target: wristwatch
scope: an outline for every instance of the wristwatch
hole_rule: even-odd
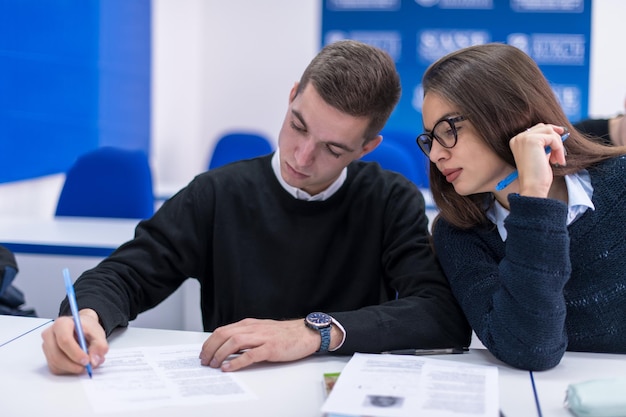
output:
[[[325,313],[319,312],[314,312],[307,315],[304,321],[306,326],[312,330],[319,331],[321,338],[321,345],[317,352],[327,352],[329,348],[331,339],[331,328],[332,320],[331,316]]]

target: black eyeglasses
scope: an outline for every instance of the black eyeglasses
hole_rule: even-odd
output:
[[[456,144],[458,139],[457,134],[457,128],[455,124],[458,122],[466,120],[465,116],[459,115],[461,116],[449,117],[439,120],[434,126],[431,132],[426,132],[419,135],[416,139],[417,144],[427,157],[428,157],[431,151],[433,140],[436,140],[439,144],[445,148],[453,148]]]

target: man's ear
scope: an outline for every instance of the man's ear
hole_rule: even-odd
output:
[[[290,92],[289,97],[289,104],[291,104],[295,98],[296,97],[299,85],[299,82],[295,82]]]
[[[378,135],[377,137],[369,141],[362,147],[360,156],[358,157],[360,158],[376,149],[383,139],[383,135]]]

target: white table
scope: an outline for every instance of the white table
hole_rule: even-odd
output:
[[[594,379],[600,379],[618,377],[626,377],[626,355],[573,352],[567,352],[559,365],[551,370],[540,372],[533,372],[534,379],[541,408],[544,416],[554,416],[573,417],[564,406],[565,393],[569,384]]]
[[[320,408],[323,401],[322,373],[341,371],[349,357],[338,358],[324,357],[312,358],[298,362],[282,364],[262,364],[237,373],[243,381],[260,399],[235,403],[209,404],[171,409],[154,409],[111,414],[94,414],[82,387],[81,376],[56,376],[49,373],[41,347],[41,331],[33,331],[0,348],[0,391],[2,395],[2,415],[14,417],[27,416],[46,416],[83,417],[87,416],[110,417],[170,417],[179,413],[185,417],[204,416],[223,416],[236,417],[241,416],[304,417],[311,416],[320,417]],[[129,328],[114,335],[109,339],[111,347],[120,348],[139,346],[198,343],[198,352],[208,335],[203,333],[135,328]],[[37,400],[32,400],[32,394]]]
[[[186,417],[204,416],[311,417],[321,417],[320,410],[324,400],[322,377],[326,372],[340,372],[350,358],[345,356],[322,355],[290,363],[264,363],[236,372],[239,379],[256,394],[259,399],[239,402],[179,407],[175,410],[169,409],[157,409],[111,414],[94,414],[83,389],[81,379],[87,376],[56,376],[49,373],[41,347],[41,332],[45,326],[28,333],[0,348],[0,390],[3,394],[2,415],[13,416],[61,415],[69,417],[75,416],[148,417],[170,416],[180,413]],[[528,372],[514,369],[503,365],[484,349],[472,349],[469,353],[460,355],[444,355],[441,359],[486,365],[495,365],[499,367],[500,405],[505,417],[528,417],[537,415]],[[129,328],[116,333],[109,339],[111,348],[122,348],[138,346],[165,345],[198,343],[198,352],[208,333],[135,328]],[[36,393],[37,401],[29,401],[26,393]]]
[[[0,347],[26,334],[51,321],[50,319],[33,318],[16,316],[0,315]]]
[[[57,255],[82,256],[97,257],[102,258],[108,255],[122,243],[132,238],[134,234],[134,229],[139,220],[133,219],[66,217],[57,217],[49,219],[18,217],[9,218],[5,217],[0,219],[0,243],[10,249],[15,253],[27,253]]]

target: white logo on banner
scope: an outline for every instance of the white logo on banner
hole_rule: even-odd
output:
[[[414,0],[417,4],[423,7],[432,7],[437,5],[442,9],[493,9],[493,0]]]
[[[373,10],[377,11],[386,10],[399,10],[401,1],[399,0],[329,0],[327,3],[327,8],[334,11],[351,10],[357,10],[362,11]]]
[[[582,13],[584,10],[584,0],[511,0],[511,9],[518,12],[571,12]]]
[[[439,2],[439,0],[415,0],[415,2],[419,5],[423,7],[431,7],[437,5]]]
[[[423,100],[424,92],[422,84],[420,83],[414,88],[411,102],[412,106],[416,111],[420,113],[422,112]]]
[[[432,62],[447,54],[462,48],[474,45],[488,43],[491,38],[490,33],[485,30],[426,30],[418,33],[417,45],[418,51],[418,58],[428,62]]]
[[[533,58],[538,64],[559,65],[571,65],[575,66],[584,65],[586,46],[585,36],[581,34],[541,34],[537,33],[528,35],[516,33],[507,36],[507,43],[517,47],[525,52]]]
[[[580,115],[581,109],[581,97],[582,95],[579,86],[573,85],[565,85],[557,84],[551,86],[564,111],[568,117],[573,118]]]
[[[507,38],[507,42],[508,44],[516,47],[524,52],[528,55],[530,55],[530,49],[531,43],[530,38],[527,34],[517,33],[510,33]]]
[[[522,50],[534,59],[538,64],[567,65],[584,65],[585,61],[585,53],[586,47],[584,34],[530,34],[512,33],[507,38],[507,43],[517,47]]]
[[[395,62],[398,62],[401,56],[402,50],[402,38],[400,33],[396,31],[330,31],[325,34],[324,43],[329,44],[336,41],[346,39],[350,39],[362,42],[379,48],[387,52]]]

